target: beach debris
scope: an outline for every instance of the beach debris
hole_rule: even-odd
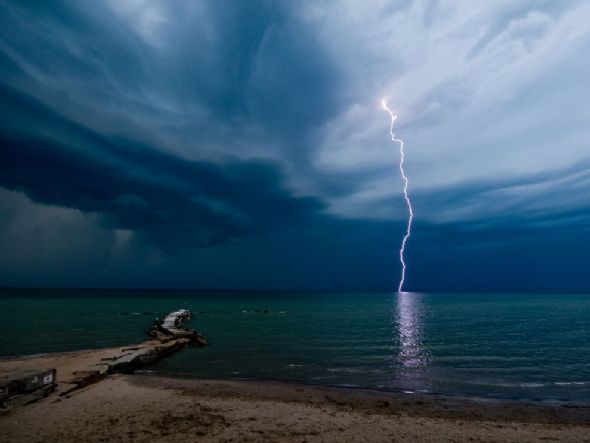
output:
[[[47,369],[47,370],[25,373],[12,378],[0,379],[0,412],[10,410],[14,407],[20,405],[28,404],[46,396],[56,388],[56,369]]]
[[[67,379],[66,383],[71,386],[67,389],[59,393],[60,397],[66,396],[74,391],[79,390],[83,388],[98,382],[108,375],[108,371],[103,366],[102,370],[94,370],[76,371],[72,373],[71,377]]]

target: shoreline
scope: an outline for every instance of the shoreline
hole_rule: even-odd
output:
[[[418,390],[413,390],[405,388],[385,388],[346,384],[326,384],[300,380],[240,377],[224,378],[201,377],[186,373],[168,373],[151,370],[149,366],[133,371],[134,375],[167,379],[202,380],[220,382],[236,382],[273,383],[340,390],[373,392],[394,395],[408,395],[418,397],[446,399],[459,401],[494,402],[537,406],[585,408],[590,408],[590,401],[554,398],[513,397],[506,397],[498,395],[472,394]],[[0,356],[0,377],[4,376],[13,371],[28,370],[39,370],[48,369],[51,364],[58,366],[57,370],[66,368],[65,374],[69,375],[77,369],[77,363],[87,363],[92,356],[101,356],[115,352],[122,349],[132,348],[141,344],[127,344],[116,347],[105,347],[12,356]]]
[[[361,388],[327,386],[278,381],[211,379],[154,373],[112,374],[98,382],[64,395],[62,388],[32,404],[21,406],[0,417],[0,429],[6,442],[21,442],[58,441],[66,443],[80,441],[96,442],[103,441],[168,442],[184,440],[210,442],[225,441],[282,442],[300,441],[317,442],[370,441],[436,442],[441,441],[590,441],[590,404],[554,404],[431,394],[395,392]],[[110,352],[113,348],[67,352],[0,360],[0,376],[19,370],[56,367],[59,376],[75,372],[77,367]]]
[[[293,379],[280,379],[245,377],[226,378],[220,377],[202,377],[185,373],[167,373],[146,369],[135,371],[135,374],[150,377],[158,377],[172,379],[201,380],[219,382],[238,382],[271,383],[333,389],[338,390],[363,391],[395,395],[423,396],[427,398],[432,397],[449,399],[449,400],[510,403],[527,405],[577,407],[590,407],[590,400],[572,400],[549,397],[545,398],[525,397],[512,397],[490,394],[472,394],[418,390],[413,390],[405,388],[386,388],[348,384],[326,384]]]
[[[198,392],[199,387],[207,386],[206,390],[214,390],[219,396],[230,396],[253,389],[259,391],[259,399],[281,399],[285,401],[300,401],[303,397],[297,393],[305,392],[307,396],[311,394],[328,394],[333,397],[340,398],[339,403],[346,404],[352,401],[359,401],[369,408],[374,402],[393,408],[402,408],[409,415],[449,418],[455,414],[462,415],[469,411],[469,418],[475,420],[491,419],[500,421],[514,419],[516,411],[520,420],[524,423],[590,424],[590,403],[574,404],[570,403],[558,404],[546,404],[541,402],[453,395],[424,393],[398,392],[377,389],[322,385],[275,380],[217,379],[169,375],[153,373],[139,373],[126,376],[129,382],[138,386],[160,387],[166,389],[179,389]]]

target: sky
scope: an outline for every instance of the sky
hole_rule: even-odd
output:
[[[398,116],[395,133],[406,142],[406,167],[415,214],[413,230],[406,249],[407,291],[540,292],[590,292],[590,81],[590,3],[583,0],[500,0],[479,3],[468,0],[210,1],[173,0],[0,1],[0,286],[112,287],[396,291],[400,275],[399,248],[407,216],[398,167],[399,151],[389,138],[389,117],[379,105],[383,97]]]

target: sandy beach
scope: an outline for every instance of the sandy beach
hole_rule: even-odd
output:
[[[576,405],[551,405],[394,393],[270,382],[209,380],[163,377],[143,374],[112,375],[103,380],[66,396],[59,396],[62,387],[48,397],[29,405],[19,407],[0,417],[0,442],[167,442],[188,441],[211,442],[356,442],[439,442],[443,441],[516,442],[558,441],[577,442],[590,441],[590,406]],[[5,376],[24,370],[57,367],[58,379],[102,355],[108,354],[109,350],[93,350],[4,360],[0,360],[0,375]]]

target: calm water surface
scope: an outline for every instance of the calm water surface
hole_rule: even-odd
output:
[[[210,346],[202,349],[188,348],[150,367],[153,371],[215,378],[243,378],[285,380],[330,385],[345,385],[385,389],[516,398],[590,401],[590,295],[495,294],[343,293],[203,293],[186,291],[159,291],[5,290],[0,293],[0,355],[19,355],[119,345],[142,341],[156,316],[183,306],[196,313],[191,326],[208,336]]]

